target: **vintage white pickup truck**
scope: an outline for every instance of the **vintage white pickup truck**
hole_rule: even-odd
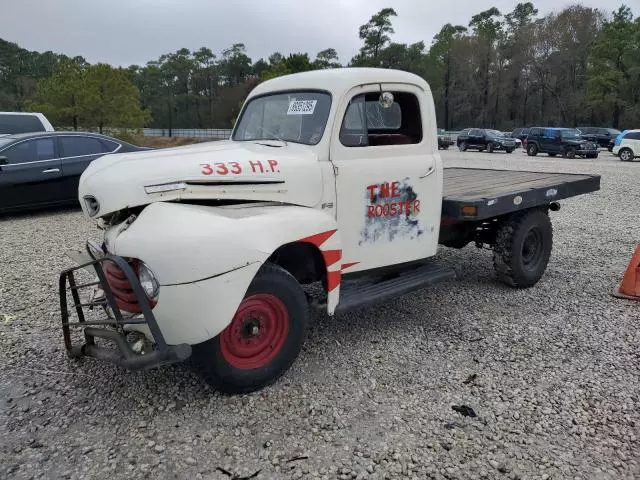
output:
[[[245,392],[258,389],[274,381],[290,367],[302,347],[311,307],[324,309],[330,315],[378,302],[454,277],[454,271],[433,261],[439,244],[459,249],[471,242],[492,247],[498,278],[513,287],[530,288],[543,276],[552,250],[552,228],[548,213],[559,208],[557,200],[599,190],[600,176],[456,168],[444,169],[438,152],[436,115],[429,85],[421,77],[395,70],[354,68],[308,72],[272,79],[257,86],[246,100],[230,140],[169,149],[111,155],[94,161],[80,178],[79,197],[85,215],[105,231],[103,244],[88,242],[86,252],[72,255],[80,264],[61,273],[60,286],[63,331],[67,350],[72,357],[90,356],[135,369],[189,359],[204,378],[223,392]],[[97,280],[80,284],[76,277],[79,269],[92,269]],[[106,312],[106,319],[92,320],[86,316],[87,308]],[[80,327],[85,336],[81,343],[72,342],[72,328]],[[310,283],[323,291],[320,296],[307,292]]]

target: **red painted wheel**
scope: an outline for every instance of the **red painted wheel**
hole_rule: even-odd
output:
[[[193,347],[192,364],[203,378],[220,391],[228,393],[245,393],[259,389],[273,382],[286,372],[302,349],[309,315],[307,299],[300,285],[292,275],[278,266],[268,263],[263,265],[254,278],[230,323],[219,335]]]
[[[272,294],[256,294],[245,298],[239,307],[231,323],[222,333],[220,339],[220,349],[225,360],[231,365],[240,369],[251,369],[263,367],[275,358],[282,348],[288,335],[289,327],[288,312],[283,302]]]

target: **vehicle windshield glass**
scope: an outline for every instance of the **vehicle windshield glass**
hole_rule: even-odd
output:
[[[488,129],[490,130],[486,130],[486,133],[490,135],[500,137],[505,136],[502,132],[495,130]]]
[[[329,93],[309,91],[292,92],[272,94],[254,98],[246,106],[233,135],[233,141],[280,140],[310,145],[315,145],[321,140],[327,121],[331,104],[331,98]]]
[[[612,136],[616,136],[620,134],[621,132],[619,130],[615,129],[608,129],[608,131]]]
[[[565,139],[578,139],[580,138],[579,133],[577,130],[561,130],[561,137]]]

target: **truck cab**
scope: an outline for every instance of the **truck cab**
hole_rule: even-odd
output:
[[[95,160],[82,175],[78,193],[85,215],[105,231],[102,244],[88,242],[86,252],[71,255],[80,264],[61,273],[60,288],[65,344],[71,356],[90,356],[133,368],[144,368],[191,358],[199,373],[218,389],[230,392],[247,392],[271,383],[286,371],[302,349],[310,308],[321,308],[331,315],[391,298],[456,276],[453,271],[433,261],[439,243],[459,248],[471,242],[499,244],[498,275],[512,286],[525,288],[536,284],[549,260],[551,229],[547,214],[554,200],[594,190],[594,178],[562,179],[563,185],[582,185],[580,192],[556,184],[552,192],[548,174],[537,183],[548,191],[545,198],[539,189],[492,191],[492,200],[472,198],[459,179],[478,177],[473,172],[456,172],[447,184],[438,148],[435,109],[429,85],[421,78],[410,73],[385,69],[348,68],[300,73],[270,80],[258,85],[246,99],[230,140],[161,150],[130,153]],[[96,274],[89,303],[82,302],[75,274],[86,267]],[[82,307],[101,307],[108,317],[95,325],[86,323]],[[72,346],[70,330],[73,326],[84,329],[85,344]],[[96,344],[95,338],[107,339],[117,346],[112,351]],[[451,185],[457,196],[446,197],[443,185]],[[528,252],[532,268],[526,266],[524,253]],[[484,188],[492,182],[484,177]]]

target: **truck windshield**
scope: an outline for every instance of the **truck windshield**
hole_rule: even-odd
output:
[[[292,92],[264,95],[250,100],[243,112],[233,134],[233,140],[238,141],[273,140],[279,140],[310,145],[315,145],[320,141],[323,135],[327,121],[331,104],[331,98],[329,93],[309,91]]]

